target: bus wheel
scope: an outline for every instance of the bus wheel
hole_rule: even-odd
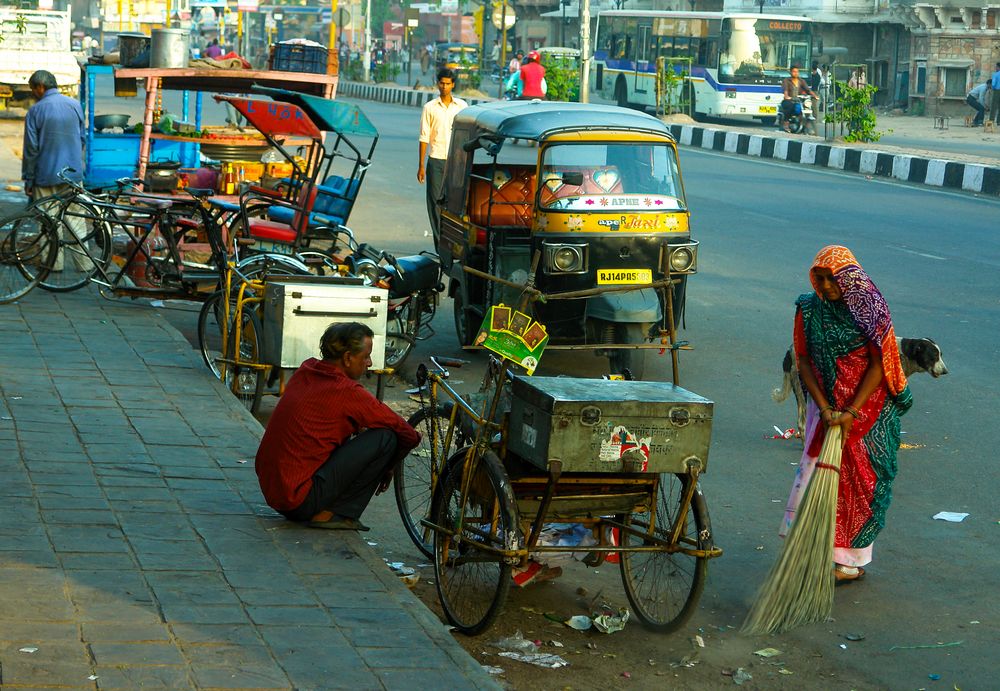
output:
[[[627,86],[624,78],[619,78],[616,84],[615,91],[615,99],[618,107],[624,108],[628,108],[629,106],[627,90]]]

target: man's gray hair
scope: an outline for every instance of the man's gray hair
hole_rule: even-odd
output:
[[[39,86],[43,87],[47,90],[59,87],[58,86],[55,76],[47,70],[37,70],[29,77],[29,87],[34,87]]]

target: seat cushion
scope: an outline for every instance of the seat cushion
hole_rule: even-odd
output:
[[[296,238],[296,233],[289,225],[274,221],[263,219],[249,219],[249,231],[251,236],[257,239],[263,239],[292,244]]]
[[[471,179],[468,206],[470,221],[477,225],[486,225],[488,217],[491,226],[509,226],[530,227],[532,219],[532,203],[535,186],[534,181],[534,170],[530,168],[498,168],[495,172],[492,186],[487,180],[476,178]],[[490,187],[494,188],[493,205],[490,209]],[[481,175],[488,174],[488,165],[484,171],[473,171]]]

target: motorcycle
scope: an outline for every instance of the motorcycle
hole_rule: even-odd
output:
[[[779,123],[779,127],[783,128],[787,124],[787,131],[794,134],[811,133],[815,134],[815,125],[816,121],[812,108],[812,97],[808,94],[800,94],[791,115],[785,120]]]
[[[366,243],[361,243],[346,262],[350,274],[364,279],[365,284],[388,289],[389,293],[385,361],[387,367],[399,367],[409,355],[417,341],[425,340],[435,334],[431,325],[438,305],[439,294],[445,290],[441,278],[441,268],[437,255],[426,251],[416,255],[397,258]]]

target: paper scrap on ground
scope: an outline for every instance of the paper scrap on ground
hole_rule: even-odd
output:
[[[502,675],[505,673],[503,668],[495,666],[482,665],[484,671],[491,675]]]
[[[602,633],[608,634],[623,630],[629,618],[630,614],[628,608],[620,608],[618,615],[604,614],[593,617],[593,624],[596,629]]]
[[[968,513],[941,511],[933,516],[933,519],[938,520],[942,520],[950,522],[961,522],[971,514]]]
[[[584,615],[578,615],[571,617],[565,621],[565,625],[576,630],[583,631],[590,629],[592,625],[591,619]]]
[[[767,658],[782,654],[780,650],[774,648],[768,647],[754,652],[755,655],[766,658]]]
[[[34,653],[38,651],[38,647],[33,647],[29,646],[27,647],[23,647],[19,649],[19,652],[26,653]]]
[[[568,666],[568,662],[558,655],[552,654],[528,654],[513,652],[500,652],[499,656],[523,662],[544,668],[553,669]]]

